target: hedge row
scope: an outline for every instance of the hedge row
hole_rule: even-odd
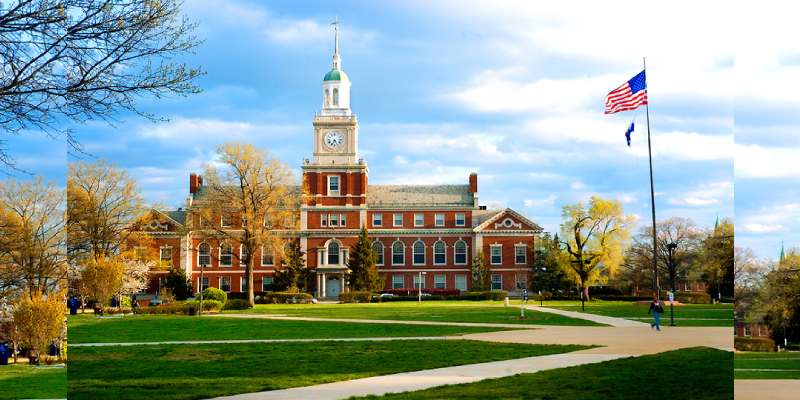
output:
[[[372,293],[368,291],[351,291],[349,292],[341,293],[339,296],[339,301],[343,303],[369,303],[372,299]]]
[[[309,303],[313,297],[310,293],[273,292],[271,293],[267,293],[263,296],[259,296],[255,299],[257,304],[276,304],[299,303]]]
[[[461,291],[457,289],[445,289],[427,288],[423,288],[422,293],[434,295],[445,296],[450,296],[457,295],[461,294]],[[393,294],[397,296],[418,296],[419,292],[419,289],[405,289],[390,289],[382,291],[382,293],[386,293]]]
[[[775,342],[771,339],[763,337],[734,337],[734,346],[736,350],[742,351],[775,352]]]
[[[247,309],[251,307],[248,301],[243,299],[231,299],[226,302],[223,308],[225,310],[242,310]]]
[[[495,290],[491,291],[469,292],[460,292],[460,294],[444,296],[445,295],[433,294],[421,297],[423,301],[438,300],[503,300],[507,297],[508,292],[500,290]],[[376,301],[384,302],[401,301],[419,301],[419,295],[413,293],[409,295],[405,295],[389,297],[376,297]]]
[[[149,307],[141,307],[134,311],[138,314],[190,314],[192,309],[197,310],[199,307],[199,301],[187,301],[185,302],[178,302]],[[223,304],[221,302],[214,300],[203,300],[203,310],[206,312],[216,312],[223,308]]]

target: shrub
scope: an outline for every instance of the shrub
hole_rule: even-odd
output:
[[[305,303],[309,302],[312,298],[311,294],[305,293],[272,292],[274,293],[268,293],[264,295],[264,302],[272,304],[300,303]]]
[[[203,308],[203,312],[217,312],[221,310],[224,304],[220,301],[212,299],[206,300],[204,293]],[[194,301],[187,301],[186,304],[187,312],[189,307],[193,306],[199,309],[199,299]]]
[[[220,289],[212,287],[204,289],[202,293],[204,300],[215,300],[223,304],[227,303],[228,297],[226,293]],[[199,298],[196,295],[195,298]]]
[[[711,298],[709,294],[705,292],[684,292],[678,291],[675,295],[675,300],[681,303],[688,304],[711,304]],[[664,299],[668,299],[668,293],[665,292],[662,297]]]
[[[340,293],[339,298],[340,302],[345,303],[369,303],[372,297],[372,293],[368,291],[349,291],[351,292]]]
[[[376,297],[376,301],[384,302],[407,301],[419,301],[419,295],[399,296],[396,295],[392,297]],[[423,296],[421,301],[441,300],[445,300],[444,296],[434,295],[430,295],[428,296]]]
[[[771,339],[763,337],[734,337],[734,346],[736,350],[743,351],[751,351],[770,352],[775,351],[775,342]]]
[[[461,293],[459,296],[453,296],[452,299],[463,300],[503,300],[508,296],[508,292],[500,290],[494,290],[492,291],[468,292]]]
[[[226,302],[223,308],[225,310],[243,310],[247,309],[251,307],[248,301],[243,299],[231,299]]]
[[[184,314],[188,312],[187,308],[183,302],[174,302],[172,303],[164,304],[156,306],[146,307],[141,307],[136,310],[136,314]]]

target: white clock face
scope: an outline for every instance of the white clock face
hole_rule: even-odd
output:
[[[325,134],[324,141],[327,146],[331,148],[337,148],[341,147],[344,141],[344,137],[343,134],[337,131],[332,131]]]

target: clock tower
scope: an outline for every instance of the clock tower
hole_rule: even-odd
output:
[[[306,206],[344,206],[348,207],[365,205],[367,177],[367,166],[363,159],[358,158],[358,122],[350,107],[350,81],[346,73],[342,70],[339,52],[339,21],[334,21],[334,50],[331,69],[325,74],[322,84],[322,108],[314,117],[314,143],[313,158],[304,160],[303,173],[307,196]]]

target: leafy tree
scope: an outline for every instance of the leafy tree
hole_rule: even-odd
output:
[[[769,324],[774,338],[779,339],[786,338],[791,341],[800,341],[800,252],[796,249],[790,249],[782,262],[766,275],[764,286],[756,301],[758,310],[763,313],[765,322]]]
[[[537,291],[547,291],[551,292],[568,291],[572,283],[561,267],[566,257],[559,241],[557,233],[553,238],[549,233],[545,233],[539,240],[535,253],[533,268],[534,279],[531,284],[531,289]]]
[[[763,313],[757,308],[757,304],[760,293],[765,289],[767,273],[775,268],[775,264],[765,260],[759,260],[749,248],[735,247],[735,284],[734,288],[735,304],[735,317],[737,321],[760,322],[763,318]]]
[[[121,290],[122,286],[124,271],[124,265],[117,259],[103,259],[101,260],[89,259],[82,268],[80,277],[82,286],[89,297],[102,304],[106,304],[111,298]]]
[[[240,243],[245,249],[243,259],[239,260],[245,267],[245,275],[247,279],[248,301],[252,307],[254,299],[253,271],[256,265],[256,258],[251,256],[262,248],[282,249],[285,238],[283,231],[297,229],[301,193],[296,184],[291,170],[284,163],[251,145],[232,142],[218,146],[217,151],[219,169],[212,165],[207,166],[204,177],[205,183],[189,211],[191,224],[198,225],[211,237]],[[239,222],[240,227],[233,229],[218,222],[227,217],[234,223]],[[239,259],[238,254],[234,253],[234,258]]]
[[[733,296],[735,262],[734,243],[734,224],[728,219],[721,220],[710,234],[703,240],[703,259],[704,271],[703,275],[705,279],[709,284],[709,292],[713,298],[728,297]]]
[[[64,311],[65,292],[52,292],[46,295],[40,290],[20,297],[18,301],[14,306],[13,316],[14,328],[12,335],[16,345],[30,348],[34,358],[38,359],[42,352],[46,350],[53,341],[61,342],[62,336],[66,329]]]
[[[488,290],[490,289],[490,270],[482,253],[479,250],[473,258],[471,266],[472,282],[472,286],[471,290],[477,291]]]
[[[562,216],[564,221],[561,226],[562,242],[569,256],[566,270],[570,273],[579,285],[582,292],[582,308],[584,302],[589,299],[588,286],[592,284],[605,281],[615,273],[623,258],[622,248],[629,235],[629,227],[633,221],[633,217],[625,215],[622,205],[619,201],[603,199],[594,195],[586,208],[581,202],[563,207]]]
[[[115,111],[128,110],[152,120],[160,120],[158,116],[144,112],[137,107],[137,100],[143,96],[187,95],[201,90],[192,83],[202,72],[173,62],[175,57],[189,53],[199,42],[193,35],[195,24],[180,16],[181,0],[137,1],[112,0],[104,1],[70,0],[47,1],[35,0],[14,0],[0,3],[0,59],[3,69],[0,79],[0,128],[6,132],[23,133],[38,130],[46,131],[51,137],[65,139],[73,150],[81,151],[79,143],[62,125],[62,121],[84,122],[91,120],[113,121]],[[0,149],[0,163],[14,167],[14,158],[4,149]]]
[[[24,292],[29,295],[46,294],[64,287],[67,272],[66,263],[66,234],[64,212],[64,191],[58,189],[52,184],[43,184],[39,178],[31,182],[18,183],[13,181],[0,182],[0,298],[15,298]]]
[[[276,272],[275,277],[274,285],[282,290],[289,292],[295,293],[300,291],[301,281],[304,275],[305,266],[305,262],[304,258],[305,254],[302,250],[300,243],[296,240],[292,240],[286,244],[284,253],[282,259],[283,266],[281,270]],[[302,285],[304,289],[306,285]]]
[[[166,277],[164,286],[172,291],[172,293],[177,300],[185,300],[193,295],[193,287],[191,282],[183,269],[177,268],[171,268],[168,275]]]
[[[353,248],[348,261],[348,267],[351,271],[348,278],[349,285],[353,291],[364,291],[375,292],[380,291],[383,287],[383,280],[378,272],[376,264],[376,255],[372,245],[372,241],[368,236],[367,229],[362,227],[358,240]]]

